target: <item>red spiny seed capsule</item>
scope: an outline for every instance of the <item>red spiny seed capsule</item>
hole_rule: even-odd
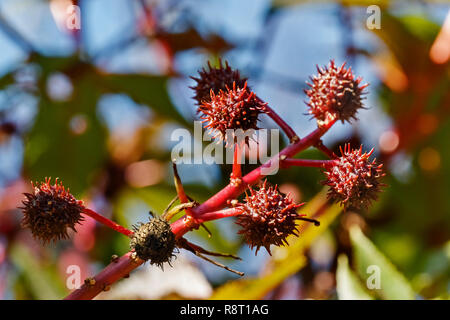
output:
[[[208,66],[209,70],[202,69],[199,73],[199,78],[190,77],[198,83],[194,87],[190,87],[196,92],[194,98],[197,102],[198,105],[201,105],[203,101],[211,101],[211,89],[215,94],[219,94],[220,90],[225,90],[232,87],[235,82],[237,87],[242,88],[248,79],[241,77],[238,70],[233,70],[226,61],[224,67],[221,62],[223,61],[219,60],[219,67],[217,68],[211,66],[210,62],[208,62]]]
[[[62,239],[68,238],[68,230],[69,228],[75,231],[75,225],[84,220],[81,214],[85,207],[82,201],[76,200],[72,194],[56,179],[52,186],[50,178],[46,178],[44,182],[33,184],[34,194],[24,193],[26,200],[22,201],[24,206],[20,208],[23,212],[22,226],[30,229],[34,237],[41,240],[45,243]]]
[[[247,83],[241,88],[237,87],[235,82],[232,87],[220,91],[216,95],[211,89],[211,100],[203,102],[199,109],[202,114],[200,118],[206,125],[205,127],[216,133],[214,138],[223,140],[227,140],[226,130],[230,129],[234,130],[241,129],[244,131],[251,129],[258,130],[257,123],[259,114],[264,112],[265,103],[256,98],[255,94],[247,89]]]
[[[159,218],[153,218],[147,223],[140,223],[139,225],[133,226],[134,231],[135,231],[131,239],[130,248],[135,251],[138,257],[143,260],[149,260],[151,264],[155,264],[161,267],[165,261],[166,262],[170,263],[176,243],[175,236],[171,229],[170,225],[166,220]]]
[[[343,205],[345,209],[352,207],[357,209],[364,208],[368,208],[372,201],[377,199],[379,193],[384,185],[380,181],[384,174],[382,168],[383,164],[377,164],[374,158],[371,162],[369,159],[373,152],[373,148],[369,153],[363,153],[361,147],[352,151],[348,143],[341,152],[341,156],[336,160],[335,164],[327,168],[325,172],[327,179],[321,183],[330,187],[328,194],[329,198]]]
[[[317,66],[318,75],[310,78],[312,82],[306,84],[311,88],[305,91],[310,100],[306,103],[309,107],[308,113],[316,119],[319,126],[335,119],[349,122],[353,119],[356,119],[356,114],[359,109],[364,108],[362,103],[364,91],[368,84],[360,85],[362,77],[355,78],[352,72],[351,68],[345,68],[345,63],[340,67],[336,66],[334,60],[331,60],[328,67],[321,68]]]
[[[236,223],[243,228],[237,233],[243,234],[246,242],[251,248],[256,247],[256,254],[260,247],[265,247],[270,255],[270,245],[281,246],[287,244],[287,237],[292,234],[298,236],[296,228],[296,220],[302,219],[302,215],[298,214],[296,209],[303,204],[295,204],[289,196],[282,193],[275,187],[268,185],[267,180],[265,180],[262,186],[259,190],[250,189],[250,194],[246,194],[245,203],[240,205],[243,211]]]

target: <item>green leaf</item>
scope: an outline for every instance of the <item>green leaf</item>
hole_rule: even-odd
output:
[[[370,275],[367,272],[369,266],[375,266],[379,268],[380,272],[380,289],[377,289],[377,293],[384,299],[401,300],[415,299],[415,294],[411,286],[406,279],[396,268],[375,246],[362,232],[358,227],[355,226],[350,229],[350,236],[355,256],[356,264],[359,275],[365,282]]]
[[[432,73],[436,66],[434,66],[429,58],[429,50],[439,30],[439,26],[420,16],[410,16],[398,17],[393,15],[386,11],[382,11],[382,15],[381,28],[372,30],[387,46],[393,54],[404,72],[410,77],[415,75],[419,70],[422,74]]]
[[[367,291],[363,286],[358,277],[349,267],[348,263],[348,259],[346,255],[343,254],[338,257],[338,264],[336,274],[336,283],[338,298],[341,300],[372,300],[374,299]]]
[[[95,84],[92,78],[86,78],[79,80],[73,99],[59,104],[43,96],[40,102],[39,111],[32,129],[25,138],[25,171],[34,180],[41,180],[45,177],[61,178],[65,186],[69,187],[72,192],[79,194],[86,189],[104,162],[106,155],[106,132],[96,116],[96,106],[99,93],[93,89]],[[74,123],[83,130],[77,132],[71,129]]]
[[[138,103],[150,106],[155,112],[168,118],[175,120],[184,125],[189,125],[183,117],[173,105],[167,91],[167,82],[169,78],[165,76],[158,76],[138,74],[122,75],[113,74],[111,75],[103,75],[101,78],[107,88],[105,88],[106,92],[125,93]]]
[[[57,270],[50,270],[43,268],[41,264],[36,260],[30,249],[21,244],[16,243],[11,248],[10,257],[15,266],[18,267],[23,274],[27,286],[35,299],[42,300],[48,300],[59,299],[67,293],[59,279],[55,275]]]

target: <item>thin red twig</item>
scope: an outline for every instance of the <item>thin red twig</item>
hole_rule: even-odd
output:
[[[78,289],[69,294],[64,300],[88,300],[92,299],[100,293],[100,292],[108,290],[110,285],[127,276],[133,270],[145,262],[138,258],[133,258],[133,252],[129,252],[112,262],[99,273],[84,284]]]
[[[302,167],[312,167],[325,168],[331,166],[335,163],[335,160],[321,160],[301,159],[295,159],[289,158],[282,161],[281,166],[284,168],[293,167],[291,166]]]
[[[134,233],[134,232],[116,223],[105,217],[90,209],[86,208],[83,211],[83,213],[89,216],[99,222],[114,230],[119,232],[129,237]]]
[[[289,139],[291,143],[293,143],[299,140],[299,138],[295,131],[267,104],[266,103],[265,108],[266,114],[274,120],[278,125],[285,133]],[[262,100],[258,97],[256,98],[262,102]]]
[[[329,149],[323,144],[322,140],[319,140],[315,145],[316,148],[321,151],[331,159],[335,159],[337,157],[334,153],[334,152]]]

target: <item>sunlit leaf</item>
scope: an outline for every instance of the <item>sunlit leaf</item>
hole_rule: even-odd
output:
[[[167,83],[168,77],[164,76],[156,76],[139,74],[121,75],[102,75],[101,79],[104,83],[106,92],[124,93],[128,95],[139,104],[144,104],[150,106],[155,112],[167,117],[167,118],[175,120],[183,124],[187,124],[186,120],[181,115],[173,105],[167,91]]]
[[[62,283],[55,277],[56,275],[55,270],[43,268],[30,251],[30,250],[23,245],[17,243],[12,246],[10,253],[10,257],[15,266],[18,267],[23,274],[27,285],[34,298],[41,300],[59,299],[67,293],[62,286]]]
[[[25,171],[34,180],[41,180],[47,176],[55,178],[59,176],[75,195],[83,192],[100,168],[106,156],[106,133],[96,116],[96,105],[99,94],[94,88],[94,84],[91,79],[86,78],[79,81],[73,99],[67,102],[54,102],[45,97],[41,98],[39,109],[33,128],[26,136],[25,165]]]
[[[367,291],[363,286],[360,280],[349,267],[347,255],[341,254],[338,259],[338,264],[336,274],[336,287],[339,300],[372,300],[374,299]]]
[[[357,269],[360,277],[365,281],[371,274],[368,268],[372,266],[379,268],[380,272],[380,289],[377,289],[377,294],[386,299],[403,300],[415,299],[415,294],[411,286],[406,279],[396,268],[375,246],[362,232],[358,227],[355,226],[350,229],[350,236],[354,251]]]

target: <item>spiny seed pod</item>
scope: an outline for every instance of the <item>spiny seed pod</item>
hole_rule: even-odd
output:
[[[135,231],[131,239],[130,245],[131,249],[135,251],[138,257],[143,260],[149,260],[151,264],[155,264],[159,266],[162,266],[164,262],[170,262],[173,256],[173,252],[176,243],[174,234],[171,230],[170,224],[167,221],[160,218],[151,218],[149,222],[145,224],[141,223],[137,226],[133,227]]]
[[[214,137],[223,140],[227,140],[226,130],[230,129],[234,130],[241,129],[244,131],[251,129],[258,130],[257,123],[259,114],[264,112],[265,103],[256,98],[255,94],[247,89],[247,83],[241,88],[237,87],[235,82],[231,88],[228,88],[224,91],[221,90],[217,95],[211,89],[211,101],[204,101],[202,105],[198,109],[202,114],[201,118],[203,122],[208,124],[205,127],[216,133]]]
[[[353,119],[356,119],[356,114],[359,109],[364,108],[362,102],[364,93],[363,91],[369,84],[360,85],[362,77],[354,78],[351,68],[345,68],[345,63],[340,67],[336,67],[334,60],[331,60],[328,67],[321,68],[317,66],[318,75],[310,78],[312,82],[306,84],[311,88],[305,91],[310,100],[306,103],[309,107],[308,113],[312,115],[316,119],[319,126],[325,124],[329,121],[336,119],[349,122]]]
[[[227,88],[231,88],[235,82],[237,87],[242,88],[248,79],[241,77],[239,71],[231,69],[231,68],[226,61],[224,66],[222,66],[222,62],[223,61],[219,60],[219,67],[217,68],[211,66],[210,62],[208,62],[209,70],[202,69],[199,73],[199,78],[190,77],[197,82],[196,86],[190,88],[195,91],[195,96],[193,97],[197,102],[198,105],[200,105],[205,101],[210,101],[211,94],[211,90],[217,95],[221,90],[225,91]]]
[[[243,228],[237,233],[243,234],[246,242],[251,248],[256,247],[256,254],[261,246],[265,247],[270,255],[270,245],[281,246],[287,244],[287,237],[292,234],[298,236],[296,228],[296,220],[301,219],[302,215],[298,214],[296,209],[303,204],[295,204],[290,198],[290,196],[282,193],[275,187],[269,186],[266,179],[259,190],[250,189],[250,195],[246,194],[245,203],[240,205],[243,211],[236,223]]]
[[[381,189],[385,185],[380,182],[381,178],[385,175],[382,170],[382,164],[377,164],[375,159],[371,161],[369,159],[373,152],[373,148],[369,153],[363,153],[361,147],[352,151],[348,143],[341,152],[341,156],[337,159],[333,165],[327,168],[325,172],[327,179],[321,183],[330,187],[328,194],[329,198],[343,205],[345,209],[352,207],[357,209],[366,208],[371,204],[372,200],[376,200]]]
[[[68,238],[68,230],[69,228],[75,231],[75,225],[83,220],[82,213],[84,209],[83,202],[75,199],[73,195],[56,179],[52,186],[50,178],[46,178],[45,182],[33,184],[34,194],[24,193],[26,200],[22,201],[24,206],[20,208],[23,212],[22,226],[30,229],[34,237],[40,239],[45,243],[62,239]]]

